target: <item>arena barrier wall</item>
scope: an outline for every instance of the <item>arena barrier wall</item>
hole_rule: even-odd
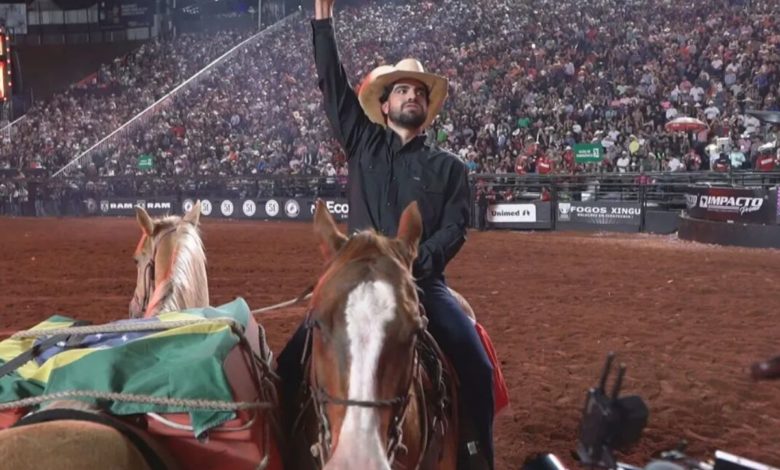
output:
[[[686,195],[686,212],[680,217],[678,237],[685,240],[726,245],[766,248],[780,248],[780,217],[778,201],[778,189],[753,188],[705,187],[690,187]]]
[[[272,198],[250,199],[236,199],[202,198],[201,203],[201,214],[207,218],[222,218],[268,220],[292,220],[311,221],[313,217],[316,198]],[[331,213],[337,221],[346,221],[349,214],[349,204],[345,199],[335,198],[322,198]],[[182,201],[181,213],[190,210],[196,199],[189,198]]]
[[[678,235],[680,239],[704,243],[761,248],[780,248],[780,224],[764,225],[744,223],[732,223],[698,219],[694,219],[682,214],[680,218]]]

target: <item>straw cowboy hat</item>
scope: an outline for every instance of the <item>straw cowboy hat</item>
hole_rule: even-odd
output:
[[[395,66],[385,65],[379,66],[367,75],[360,86],[358,95],[361,106],[371,121],[386,127],[386,118],[382,112],[380,99],[384,93],[386,88],[398,81],[404,79],[413,79],[421,82],[428,88],[428,114],[422,128],[427,128],[434,120],[440,111],[448,95],[448,80],[443,77],[426,72],[419,61],[410,58],[399,61]]]

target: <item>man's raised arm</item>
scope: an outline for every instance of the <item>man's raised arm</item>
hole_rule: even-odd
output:
[[[312,23],[313,28],[315,60],[318,77],[318,85],[323,95],[326,113],[336,137],[344,148],[349,159],[356,153],[365,129],[373,125],[367,117],[361,107],[357,96],[350,85],[345,71],[340,61],[336,44],[332,17],[334,0],[315,0],[315,19]]]

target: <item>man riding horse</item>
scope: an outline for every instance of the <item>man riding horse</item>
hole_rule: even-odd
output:
[[[492,428],[494,408],[492,381],[493,366],[472,323],[447,287],[444,275],[445,266],[458,252],[465,241],[469,215],[469,190],[466,167],[455,155],[425,142],[424,132],[440,111],[448,94],[448,83],[445,78],[425,72],[421,63],[413,59],[405,59],[393,66],[382,65],[368,75],[356,95],[350,85],[338,55],[332,16],[334,0],[315,0],[315,18],[312,22],[316,65],[327,114],[335,135],[345,150],[349,167],[349,234],[370,228],[387,237],[396,236],[402,210],[416,200],[423,218],[423,233],[413,271],[420,291],[420,299],[429,320],[428,329],[452,364],[460,380],[459,391],[460,401],[469,405],[462,415],[475,430],[476,439],[463,439],[459,447],[459,468],[493,468]],[[300,327],[279,357],[279,372],[285,384],[285,397],[294,397],[303,376],[300,360],[306,339],[305,329]]]

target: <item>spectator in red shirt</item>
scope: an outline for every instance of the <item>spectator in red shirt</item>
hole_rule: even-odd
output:
[[[519,175],[523,175],[527,174],[528,170],[528,156],[521,154],[516,158],[515,165],[515,172]]]
[[[773,171],[777,167],[778,163],[778,159],[777,155],[773,152],[761,152],[756,159],[756,168],[760,171]]]
[[[545,175],[550,173],[554,170],[553,164],[550,158],[547,154],[543,153],[537,158],[536,164],[536,171],[538,174]]]

